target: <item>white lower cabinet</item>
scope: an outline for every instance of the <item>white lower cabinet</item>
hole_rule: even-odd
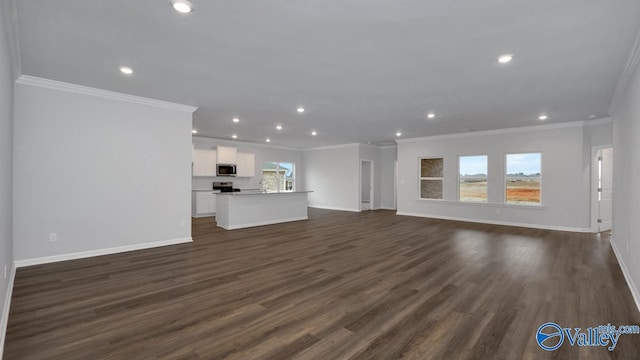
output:
[[[195,191],[192,200],[194,205],[192,211],[192,217],[201,217],[215,215],[216,209],[216,193],[209,191]]]

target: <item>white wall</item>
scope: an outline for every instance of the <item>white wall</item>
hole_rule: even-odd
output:
[[[381,199],[380,207],[387,209],[396,209],[395,200],[395,192],[396,188],[395,181],[395,162],[397,158],[397,149],[396,145],[391,147],[381,147],[381,171],[380,194],[380,201]]]
[[[640,177],[640,71],[637,67],[629,79],[628,87],[613,115],[614,169],[613,243],[620,262],[637,304],[640,309],[640,294],[638,290],[640,286],[640,226],[638,221],[640,217],[640,188],[637,183]]]
[[[4,16],[10,13],[6,0],[1,0],[0,5],[0,358],[2,358],[2,352],[6,327],[8,319],[8,312],[10,300],[13,257],[12,226],[12,220],[13,142],[13,93],[14,73],[13,68],[14,60],[10,44],[9,19]],[[5,268],[7,272],[5,277]]]
[[[191,191],[191,143],[192,111],[154,101],[128,101],[121,95],[107,97],[85,94],[89,92],[106,93],[96,89],[91,90],[68,84],[40,80],[45,86],[30,85],[34,81],[24,81],[22,76],[15,87],[14,188],[14,248],[16,261],[52,257],[57,259],[78,252],[94,252],[114,248],[125,248],[153,242],[190,241]],[[57,241],[50,242],[50,233],[57,233]]]
[[[193,136],[193,143],[196,148],[213,148],[217,146],[225,146],[238,148],[238,152],[251,153],[255,153],[255,172],[256,176],[251,178],[239,177],[232,178],[228,177],[193,177],[192,182],[193,189],[210,189],[213,181],[233,181],[234,187],[243,189],[259,189],[263,162],[268,161],[289,162],[295,164],[295,190],[308,190],[305,186],[304,162],[303,151],[294,149],[290,149],[273,146],[236,141],[232,141]]]
[[[430,138],[400,140],[398,147],[399,182],[398,187],[398,213],[430,217],[458,219],[501,224],[516,224],[533,227],[579,231],[589,231],[590,225],[590,163],[585,152],[585,139],[583,122],[486,132],[472,134],[443,136]],[[504,163],[505,153],[542,152],[542,207],[510,205],[503,204],[504,194]],[[459,155],[489,155],[489,167],[488,204],[470,204],[457,201],[457,165]],[[425,156],[444,157],[445,165],[444,201],[418,199],[418,158]]]
[[[359,211],[359,162],[360,156],[358,143],[328,148],[308,150],[304,152],[304,175],[307,189],[313,191],[309,196],[309,206],[314,207],[353,211]]]

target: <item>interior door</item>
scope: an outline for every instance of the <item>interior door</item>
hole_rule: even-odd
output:
[[[372,165],[370,161],[361,160],[361,184],[360,188],[361,192],[361,210],[372,210],[372,196],[371,198],[372,182],[371,173]]]
[[[599,151],[598,164],[599,189],[598,196],[598,218],[599,232],[608,231],[612,230],[612,220],[613,178],[613,148],[606,148]]]

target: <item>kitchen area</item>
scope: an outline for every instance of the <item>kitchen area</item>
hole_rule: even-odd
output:
[[[307,195],[310,191],[305,191],[303,175],[295,171],[301,168],[303,159],[302,151],[258,144],[230,141],[194,136],[192,158],[192,218],[210,217],[220,227],[228,230],[307,219]]]

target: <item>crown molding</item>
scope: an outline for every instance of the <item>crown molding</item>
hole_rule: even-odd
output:
[[[22,75],[20,53],[17,19],[17,6],[15,0],[5,0],[0,3],[0,9],[1,7],[0,16],[4,17],[3,21],[8,42],[10,59],[13,75],[13,79],[17,79]]]
[[[197,107],[190,106],[148,98],[142,97],[116,92],[74,84],[53,80],[25,75],[21,75],[16,82],[18,84],[35,86],[74,93],[91,96],[100,97],[113,100],[123,101],[165,109],[192,113],[196,111]]]
[[[220,138],[210,137],[199,135],[192,135],[192,142],[197,143],[200,145],[218,146],[220,141],[225,146],[231,146],[242,147],[243,145],[250,146],[267,148],[283,150],[298,151],[302,151],[302,149],[298,148],[281,146],[277,145],[265,144],[256,142],[237,140],[230,140],[227,138]]]
[[[547,124],[531,126],[509,128],[483,131],[472,132],[451,134],[437,135],[424,137],[404,139],[396,139],[396,142],[401,143],[407,143],[447,139],[458,138],[466,138],[471,137],[492,135],[507,134],[529,132],[536,131],[553,130],[577,127],[583,127],[588,121],[575,121],[573,122],[567,122],[552,124]]]
[[[588,126],[596,126],[600,125],[609,124],[613,122],[613,119],[610,117],[606,117],[602,118],[592,120],[586,121],[585,120],[585,125]]]
[[[619,79],[613,96],[609,106],[608,112],[612,117],[617,110],[623,97],[627,90],[630,81],[640,62],[640,30],[637,35],[632,49],[624,69]]]
[[[310,148],[303,149],[303,151],[308,151],[325,150],[342,148],[351,147],[358,147],[363,144],[357,143],[349,143],[347,144],[343,144],[326,146]]]

